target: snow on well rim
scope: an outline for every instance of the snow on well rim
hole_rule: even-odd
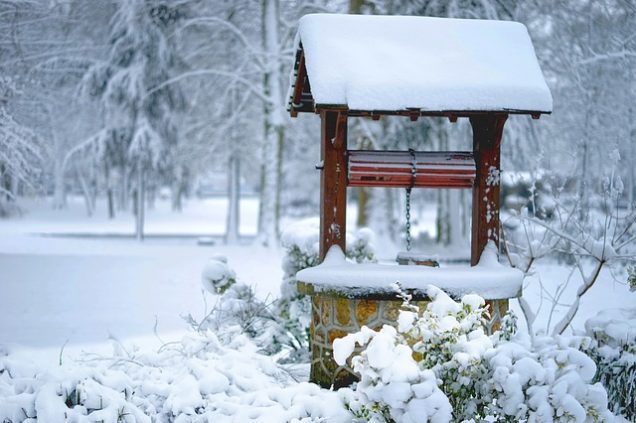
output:
[[[410,108],[433,111],[493,111],[515,110],[552,112],[552,98],[539,66],[530,37],[524,25],[516,22],[401,16],[374,16],[327,14],[311,14],[301,18],[295,43],[304,49],[307,72],[315,104],[323,105],[341,105],[353,110],[402,110]]]
[[[403,289],[421,292],[425,297],[427,285],[433,284],[452,297],[459,298],[468,294],[476,294],[489,300],[519,297],[521,291],[523,275],[519,270],[507,267],[497,263],[496,252],[490,244],[483,253],[479,264],[473,267],[463,266],[452,266],[437,268],[425,266],[414,266],[365,263],[360,264],[347,262],[339,246],[332,246],[322,264],[302,270],[296,276],[298,281],[313,285],[314,292],[336,292],[348,296],[395,294],[394,284],[397,282]]]

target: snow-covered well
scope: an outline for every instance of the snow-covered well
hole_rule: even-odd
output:
[[[379,16],[316,14],[302,17],[295,41],[296,55],[290,81],[288,109],[292,118],[300,112],[319,112],[321,121],[321,197],[319,254],[322,264],[298,272],[299,291],[312,297],[312,357],[311,380],[326,386],[347,384],[346,376],[338,376],[343,369],[329,358],[333,339],[366,326],[394,323],[401,302],[395,291],[396,283],[405,295],[424,302],[428,298],[420,288],[434,283],[455,298],[474,293],[489,299],[493,316],[486,329],[497,328],[500,313],[507,311],[508,299],[520,295],[522,273],[499,265],[496,248],[487,248],[487,243],[499,244],[499,183],[500,143],[504,125],[509,114],[527,114],[535,118],[552,111],[552,98],[541,71],[527,29],[521,24],[513,22],[436,18],[409,16]],[[346,243],[346,186],[397,187],[473,188],[473,201],[471,231],[471,268],[449,267],[436,268],[347,263],[343,252]],[[384,115],[401,115],[416,121],[420,116],[447,116],[452,122],[468,116],[473,132],[473,151],[447,153],[441,162],[436,152],[398,152],[399,162],[390,166],[392,178],[386,177],[389,151],[360,152],[347,149],[347,122],[349,117],[370,117],[376,120]],[[353,173],[352,158],[361,154],[368,156],[358,179]],[[427,158],[426,169],[421,169],[418,155]],[[462,155],[464,162],[458,167],[454,155]]]
[[[473,267],[463,266],[432,267],[419,265],[397,265],[370,263],[356,263],[347,260],[341,249],[333,245],[320,265],[301,270],[296,275],[300,292],[311,295],[312,315],[311,343],[312,357],[311,380],[325,387],[333,386],[337,388],[348,385],[357,378],[356,373],[347,363],[339,363],[334,360],[334,341],[348,334],[355,333],[365,327],[377,330],[387,325],[397,326],[405,295],[422,310],[426,310],[430,296],[430,285],[434,284],[453,297],[460,298],[476,294],[488,300],[489,318],[484,321],[484,330],[491,333],[499,327],[500,322],[508,307],[508,299],[520,295],[523,276],[520,271],[501,265],[498,261],[496,247],[490,242],[483,252],[479,264]]]
[[[312,285],[314,292],[330,292],[348,297],[387,296],[395,296],[395,283],[399,284],[402,289],[419,297],[424,297],[427,284],[434,284],[451,296],[458,299],[467,294],[477,294],[488,300],[513,298],[519,296],[522,287],[523,275],[520,271],[500,264],[497,260],[495,247],[486,248],[478,265],[473,267],[457,265],[448,265],[439,267],[366,263],[353,263],[347,261],[339,247],[333,246],[328,253],[324,261],[320,265],[302,270],[296,275],[299,281]]]

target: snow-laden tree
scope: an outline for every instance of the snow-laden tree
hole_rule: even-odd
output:
[[[220,3],[206,2],[197,7],[197,14],[182,21],[175,35],[188,67],[170,81],[180,82],[186,91],[194,93],[189,98],[189,111],[181,123],[182,138],[187,141],[177,148],[178,161],[188,164],[188,174],[203,179],[213,172],[225,172],[227,176],[228,209],[225,239],[229,243],[237,242],[239,236],[240,188],[244,183],[256,185],[259,181],[261,140],[262,89],[258,82],[258,67],[253,63],[261,59],[253,47],[257,42],[258,11],[243,2]]]
[[[134,175],[134,182],[137,239],[143,239],[144,214],[147,182],[150,178],[154,179],[163,172],[169,172],[171,165],[171,154],[177,142],[177,133],[173,121],[173,114],[183,106],[183,99],[177,84],[165,84],[170,78],[171,72],[179,64],[175,49],[170,37],[170,31],[180,16],[180,9],[169,2],[156,0],[116,1],[117,8],[110,22],[109,51],[105,61],[90,68],[84,79],[84,91],[100,99],[105,115],[106,136],[100,137],[100,142],[108,144],[118,140],[119,154],[125,167],[122,171],[122,180],[126,180],[128,175]],[[125,183],[121,190],[125,196],[127,188]]]
[[[24,124],[33,135],[42,140],[42,169],[43,188],[54,191],[53,204],[56,209],[65,205],[65,192],[69,177],[78,166],[73,160],[79,156],[71,154],[94,127],[97,114],[94,109],[76,100],[76,84],[100,49],[100,30],[104,28],[103,16],[111,10],[106,3],[91,7],[85,2],[75,0],[62,3],[37,1],[5,1],[0,4],[0,53],[2,74],[11,79],[17,90],[11,101],[10,112],[14,119]]]
[[[15,93],[15,86],[9,78],[0,78],[0,217],[11,212],[11,205],[14,201],[17,193],[18,184],[22,183],[31,186],[35,185],[39,170],[40,146],[37,137],[30,129],[14,119],[9,110],[8,103]]]
[[[636,6],[631,2],[616,0],[597,1],[567,1],[557,3],[539,1],[527,11],[529,28],[536,41],[539,58],[555,98],[555,109],[552,117],[547,120],[549,128],[542,136],[554,141],[546,145],[546,165],[576,180],[577,201],[581,203],[581,218],[587,217],[588,211],[599,204],[598,200],[603,191],[602,176],[607,166],[607,152],[618,148],[622,158],[631,163],[636,159],[634,148],[636,133],[633,116],[636,105],[635,95],[636,39],[633,32],[636,25]],[[634,166],[627,166],[619,172],[625,182],[627,203],[632,207],[634,199]]]
[[[288,74],[293,58],[292,45],[296,21],[302,11],[315,11],[315,6],[306,7],[302,4],[281,4],[276,0],[264,0],[255,7],[253,2],[204,3],[196,16],[184,21],[179,29],[187,55],[188,70],[172,79],[191,87],[197,87],[196,100],[191,103],[193,112],[184,129],[194,138],[193,148],[200,153],[198,158],[207,158],[207,167],[216,167],[211,163],[222,161],[229,165],[229,187],[237,187],[236,180],[240,177],[252,179],[260,187],[259,242],[273,246],[278,240],[284,179],[283,164],[287,147],[285,142],[289,121],[285,109],[284,92],[287,88]],[[233,227],[238,208],[236,189],[230,189],[228,240],[235,238]],[[249,169],[253,172],[239,172],[240,162],[247,160],[258,162]]]

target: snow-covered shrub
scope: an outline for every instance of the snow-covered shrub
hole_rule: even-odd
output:
[[[164,345],[156,352],[142,352],[118,346],[112,356],[85,355],[78,361],[65,360],[62,366],[45,369],[8,356],[0,356],[0,422],[83,422],[126,423],[155,422],[159,423],[212,422],[234,422],[253,421],[277,423],[319,421],[344,423],[352,421],[352,416],[345,408],[337,393],[308,383],[298,383],[287,370],[277,365],[271,357],[257,353],[257,348],[248,337],[238,334],[228,343],[220,341],[215,334],[208,330],[186,336],[180,341]]]
[[[516,338],[509,342],[502,342],[486,354],[488,377],[485,381],[488,387],[490,399],[494,400],[487,408],[489,414],[495,417],[497,421],[543,421],[566,422],[606,422],[613,421],[613,416],[607,407],[607,394],[602,385],[592,382],[596,368],[593,361],[578,349],[587,338],[557,336],[557,337],[536,337],[532,345],[527,339]]]
[[[299,271],[319,264],[319,219],[306,219],[290,225],[284,232],[281,239],[285,252],[282,265],[284,277],[281,287],[281,296],[277,304],[278,314],[284,323],[285,329],[294,338],[295,352],[288,358],[292,361],[307,361],[309,349],[309,327],[311,319],[311,306],[309,297],[300,295],[297,290],[295,274]],[[368,229],[364,228],[353,233],[347,232],[347,240],[346,257],[359,263],[375,260],[372,244],[373,233]]]
[[[353,352],[356,343],[364,347],[361,353],[351,359],[353,368],[361,377],[348,406],[357,416],[371,418],[375,421],[414,421],[410,410],[417,408],[417,421],[447,422],[452,421],[506,421],[567,422],[610,421],[614,418],[607,408],[607,395],[601,384],[591,384],[595,371],[594,362],[578,349],[586,338],[539,338],[533,344],[515,332],[514,319],[509,317],[504,324],[505,331],[487,337],[481,327],[485,301],[476,295],[467,295],[458,303],[436,288],[429,285],[428,294],[432,301],[423,312],[408,304],[399,316],[397,328],[385,326],[377,333],[365,327],[359,332],[334,341],[334,356],[337,364],[343,364]]]
[[[631,292],[636,292],[636,266],[629,266],[627,269],[628,276],[627,281],[629,287]]]
[[[266,303],[257,298],[252,288],[240,282],[231,283],[218,298],[210,311],[199,321],[190,315],[185,316],[186,321],[195,329],[200,332],[204,332],[210,330],[216,333],[219,340],[225,343],[229,344],[235,336],[243,335],[249,337],[261,352],[271,355],[290,349],[289,345],[293,343],[284,327],[284,323],[279,317],[274,306]]]
[[[600,381],[606,389],[609,397],[609,405],[613,412],[622,415],[631,421],[636,421],[636,308],[624,309],[605,310],[587,321],[585,325],[587,335],[592,338],[591,344],[584,350],[595,362],[597,366],[596,380]]]
[[[216,256],[211,258],[202,271],[202,285],[207,291],[213,294],[222,294],[231,286],[236,282],[236,274],[227,264],[227,258],[223,256]]]
[[[414,352],[409,345],[404,335],[391,326],[385,325],[378,333],[364,326],[359,332],[334,341],[334,355],[338,364],[343,364],[348,356],[353,352],[356,343],[365,347],[361,354],[352,359],[353,368],[362,377],[356,387],[357,401],[350,401],[347,406],[357,417],[371,421],[423,422],[432,421],[449,422],[452,408],[447,397],[438,387],[435,372],[420,367],[414,358]]]
[[[555,174],[543,180],[551,183],[545,186],[551,190],[542,194],[543,199],[550,198],[555,215],[551,218],[534,214],[530,208],[524,208],[503,220],[504,235],[501,242],[511,265],[522,271],[528,277],[527,281],[533,283],[541,281],[542,300],[549,297],[550,301],[529,301],[528,297],[520,297],[520,304],[530,333],[534,334],[539,329],[535,327],[537,316],[544,314],[547,303],[548,323],[545,329],[555,335],[561,335],[568,329],[578,312],[585,296],[593,292],[593,287],[603,280],[604,272],[622,273],[627,268],[633,282],[635,272],[629,270],[636,261],[636,211],[626,212],[622,205],[624,198],[624,186],[619,175],[624,165],[620,163],[620,155],[617,148],[609,151],[600,185],[603,189],[602,195],[589,198],[587,193],[579,192],[578,199],[567,187],[567,180]],[[571,272],[563,272],[567,277],[562,279],[553,274],[541,274],[540,262],[556,260],[570,268]],[[575,290],[565,288],[572,282],[579,284]]]
[[[283,233],[281,239],[282,244],[285,249],[282,266],[285,279],[294,278],[297,272],[306,268],[318,265],[319,243],[319,219],[304,219],[291,225]],[[363,228],[353,232],[347,232],[347,243],[345,255],[350,259],[358,263],[375,261],[375,257],[372,244],[373,234],[369,228]],[[286,285],[283,285],[283,294],[286,294]],[[296,292],[294,279],[293,292]]]
[[[0,358],[0,421],[9,422],[41,421],[46,422],[68,421],[107,422],[151,422],[150,416],[146,415],[138,398],[134,398],[133,383],[126,373],[120,370],[102,369],[83,367],[70,369],[54,368],[43,372],[32,364],[15,361],[9,358]],[[85,420],[80,419],[85,416]]]

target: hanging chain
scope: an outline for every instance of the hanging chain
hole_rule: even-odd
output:
[[[411,187],[407,187],[409,188],[406,188],[406,250],[409,251],[411,250],[411,234],[410,211],[410,207]]]
[[[409,251],[411,250],[412,239],[411,234],[411,215],[410,211],[411,207],[411,192],[416,180],[417,166],[415,151],[410,147],[409,152],[411,159],[411,177],[410,186],[406,188],[406,250]]]

